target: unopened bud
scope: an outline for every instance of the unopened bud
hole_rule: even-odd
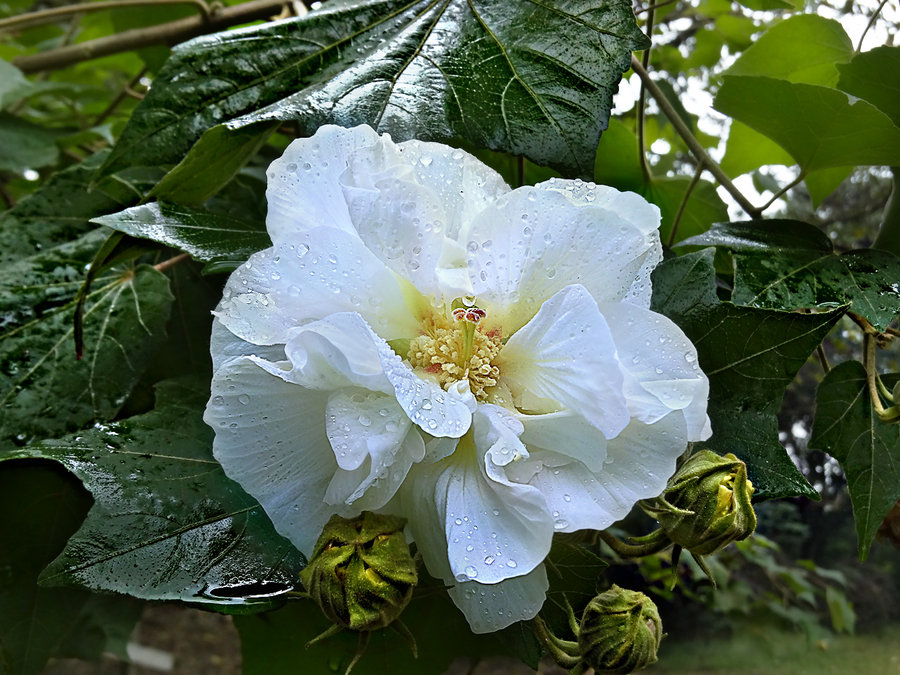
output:
[[[731,453],[721,456],[709,450],[701,450],[689,458],[670,480],[667,487],[650,513],[657,518],[664,533],[674,542],[695,555],[709,555],[736,541],[746,539],[755,529],[757,520],[751,502],[754,489],[747,477],[745,464]]]
[[[656,662],[658,648],[663,635],[661,621],[655,604],[643,593],[632,591],[613,585],[610,589],[594,597],[585,608],[578,633],[578,644],[583,662],[599,673],[630,673],[644,668]]]
[[[410,601],[417,581],[416,567],[403,534],[405,519],[363,511],[360,516],[350,519],[334,516],[329,520],[317,542],[310,563],[299,575],[309,595],[335,624],[358,631],[370,631],[385,627],[398,617]]]

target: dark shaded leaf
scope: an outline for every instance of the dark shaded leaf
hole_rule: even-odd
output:
[[[784,391],[808,357],[843,313],[843,309],[821,314],[798,314],[741,307],[716,299],[712,248],[665,260],[653,273],[653,309],[667,315],[682,328],[698,349],[699,364],[710,379],[709,413],[714,434],[704,445],[720,453],[732,452],[747,463],[750,478],[756,488],[755,498],[766,499],[796,495],[817,498],[817,494],[793,464],[778,439],[776,414],[780,408]]]
[[[202,420],[202,412],[209,394],[207,380],[168,380],[158,386],[155,411],[54,440],[34,444],[13,452],[12,456],[54,459],[77,475],[94,497],[94,504],[80,529],[70,539],[63,553],[42,573],[41,583],[51,585],[79,585],[90,589],[119,592],[146,599],[185,600],[226,611],[269,610],[293,587],[304,561],[302,555],[275,532],[260,505],[226,477],[211,453],[213,432]]]
[[[827,452],[839,461],[846,478],[853,508],[858,540],[858,552],[861,559],[865,559],[879,525],[900,495],[900,425],[883,423],[874,412],[867,385],[865,368],[857,361],[848,361],[838,365],[827,374],[818,389],[816,413],[809,445]]]
[[[124,652],[123,639],[129,635],[140,614],[142,604],[125,596],[92,594],[81,589],[40,588],[36,585],[39,571],[62,550],[68,538],[78,527],[91,504],[91,498],[76,479],[51,462],[14,461],[0,463],[0,508],[5,515],[0,522],[0,615],[0,670],[18,675],[38,675],[50,657],[76,657],[84,659],[97,659],[106,651]]]
[[[82,281],[85,266],[109,231],[97,231],[67,244],[5,266],[0,273],[0,449],[62,434],[97,420],[105,420],[114,417],[164,337],[164,329],[172,300],[166,276],[150,267],[111,270],[96,281],[85,305],[85,355],[81,360],[76,359],[73,336],[74,296]]]
[[[295,120],[308,135],[326,122],[348,126],[365,123],[402,141],[409,138],[443,141],[458,137],[484,147],[522,155],[574,175],[589,176],[599,135],[606,126],[613,94],[622,73],[629,67],[631,51],[650,44],[637,28],[630,4],[621,0],[598,4],[589,0],[528,0],[512,3],[501,0],[335,0],[303,18],[202,37],[177,47],[122,135],[106,165],[106,173],[130,165],[153,165],[179,162],[193,142],[209,128],[227,121],[232,129],[262,121]]]

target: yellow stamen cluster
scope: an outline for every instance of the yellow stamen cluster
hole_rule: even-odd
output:
[[[473,395],[479,400],[486,400],[485,389],[496,385],[499,377],[499,368],[491,363],[502,348],[502,338],[499,330],[484,332],[481,326],[463,321],[455,321],[436,314],[423,322],[423,334],[412,340],[407,357],[411,366],[422,370],[435,376],[442,387],[447,388],[455,382],[467,378]],[[467,333],[471,334],[471,347],[467,349]]]

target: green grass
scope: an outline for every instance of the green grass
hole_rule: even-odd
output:
[[[782,630],[769,626],[761,626],[748,629],[728,640],[709,640],[682,642],[664,640],[659,652],[659,662],[645,671],[649,675],[826,675],[900,675],[900,624],[890,624],[874,634],[870,633],[854,636],[841,635],[810,642],[803,633]]]

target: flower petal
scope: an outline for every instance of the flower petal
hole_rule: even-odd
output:
[[[449,589],[449,595],[458,608],[465,614],[473,633],[480,634],[498,631],[518,621],[533,619],[543,606],[549,586],[545,568],[542,563],[528,574],[520,577],[510,578],[493,585],[482,584],[474,581],[458,583]]]
[[[629,416],[622,390],[623,379],[616,357],[610,328],[590,294],[583,286],[574,285],[564,288],[544,303],[536,315],[524,326],[510,337],[497,359],[501,377],[524,408],[542,411],[547,410],[539,399],[547,399],[579,413],[608,438],[615,436],[628,424]]]
[[[687,440],[684,419],[680,413],[674,412],[650,426],[635,420],[617,437],[608,441],[606,461],[598,471],[573,458],[565,445],[538,447],[529,444],[530,457],[517,469],[544,497],[553,517],[556,531],[570,532],[582,529],[604,529],[627,515],[638,500],[653,497],[661,493],[669,476],[674,472],[676,459],[685,451]]]
[[[528,455],[509,425],[516,422],[512,415],[496,406],[482,404],[476,409],[474,436],[463,437],[453,455],[439,462],[414,467],[406,483],[404,510],[412,533],[430,570],[441,574],[448,559],[452,578],[457,581],[477,580],[481,583],[491,584],[528,573],[541,563],[549,550],[552,537],[552,524],[542,496],[533,487],[514,483],[506,478],[503,464]]]
[[[325,494],[325,500],[331,504],[346,504],[362,510],[373,510],[384,506],[396,492],[414,462],[422,461],[425,453],[424,441],[394,397],[380,393],[355,388],[336,391],[329,397],[326,409],[326,432],[339,466]]]
[[[445,391],[436,383],[420,379],[408,364],[402,361],[386,342],[373,332],[358,313],[335,313],[321,320],[297,328],[287,342],[285,351],[293,366],[289,379],[310,388],[331,390],[346,386],[356,386],[393,395],[410,420],[432,436],[461,437],[468,429],[472,421],[467,398],[452,391]]]
[[[245,356],[254,356],[272,362],[279,362],[287,360],[282,345],[256,345],[241,339],[225,327],[218,318],[213,318],[210,342],[210,351],[213,363],[213,372],[217,371],[224,363],[236,357]]]
[[[246,358],[228,361],[217,370],[212,379],[212,394],[203,418],[216,432],[212,452],[229,477],[236,481],[261,504],[277,531],[288,539],[301,551],[310,555],[323,526],[334,512],[352,516],[350,509],[341,509],[325,503],[324,496],[327,485],[337,467],[332,449],[325,432],[325,408],[328,394],[306,389],[273,376]]]
[[[582,284],[598,302],[630,300],[649,307],[650,289],[649,273],[662,257],[658,233],[659,211],[640,197],[602,186],[575,193],[575,182],[556,180],[530,187],[518,188],[478,215],[466,237],[469,271],[479,303],[502,320],[504,334],[512,333],[531,318],[535,307],[567,285]]]
[[[402,288],[392,273],[354,235],[331,228],[318,227],[288,245],[284,243],[256,253],[230,276],[223,293],[223,298],[215,313],[232,332],[247,341],[257,344],[285,343],[288,333],[299,324],[341,311],[358,311],[385,340],[417,334],[418,324],[406,304]]]
[[[696,348],[673,321],[662,315],[629,303],[613,303],[600,307],[608,322],[625,376],[625,393],[632,416],[646,423],[653,423],[673,410],[682,410],[686,420],[689,440],[704,440],[712,434],[706,412],[709,393],[709,381],[699,367]]]
[[[274,243],[292,243],[314,227],[327,226],[354,232],[338,180],[347,168],[348,159],[353,153],[373,147],[381,141],[379,135],[367,125],[349,129],[328,125],[319,128],[313,137],[293,141],[280,158],[272,162],[267,172],[268,181],[266,195],[268,203],[267,229]]]
[[[606,459],[607,439],[597,429],[578,414],[568,410],[559,412],[537,415],[521,415],[518,419],[522,422],[524,430],[520,438],[530,453],[537,449],[550,450],[582,463],[591,471],[600,472]]]

